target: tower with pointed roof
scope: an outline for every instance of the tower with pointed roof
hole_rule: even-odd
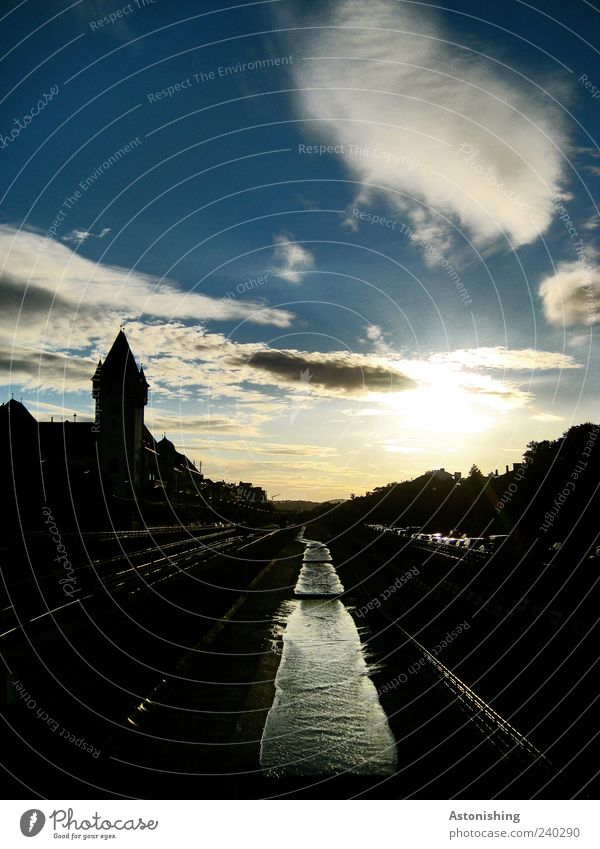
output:
[[[142,367],[138,368],[124,332],[121,328],[104,362],[100,360],[92,379],[93,388],[92,393],[96,405],[94,430],[101,472],[113,483],[115,495],[124,498],[134,498],[141,494],[143,475],[143,454],[144,408],[148,400],[148,385]]]

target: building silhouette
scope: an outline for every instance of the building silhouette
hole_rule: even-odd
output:
[[[169,522],[174,507],[198,511],[203,502],[201,491],[203,480],[202,471],[165,437],[157,442],[144,423],[144,409],[148,401],[148,384],[142,368],[138,367],[124,332],[120,330],[104,361],[100,360],[92,377],[92,393],[95,403],[94,422],[60,421],[38,422],[21,402],[12,399],[0,407],[1,470],[9,503],[18,521],[25,525],[36,524],[41,504],[47,504],[69,524],[117,524],[121,527],[133,526],[145,517]]]
[[[133,493],[143,497],[144,473],[144,409],[148,401],[148,385],[142,367],[138,368],[124,332],[120,330],[104,362],[100,360],[92,379],[92,395],[95,400],[95,419],[92,431],[95,436],[101,473],[112,482],[117,497],[129,497]]]

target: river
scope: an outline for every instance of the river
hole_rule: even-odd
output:
[[[389,775],[395,773],[397,765],[396,744],[369,673],[369,667],[356,625],[346,606],[337,596],[344,591],[327,546],[300,536],[299,540],[305,545],[303,564],[295,589],[295,600],[286,604],[279,613],[284,619],[282,657],[275,680],[276,694],[267,718],[261,743],[261,765],[267,774],[274,777],[341,774],[362,775]]]

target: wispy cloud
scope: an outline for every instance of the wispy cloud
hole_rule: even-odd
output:
[[[547,412],[543,412],[534,414],[531,418],[536,421],[546,422],[547,423],[552,423],[561,421],[565,421],[565,417],[555,414]]]
[[[288,328],[293,317],[290,311],[270,308],[261,303],[243,299],[219,299],[194,291],[186,291],[174,282],[135,270],[94,262],[54,240],[42,240],[38,234],[3,225],[0,229],[0,269],[2,300],[5,307],[0,315],[0,342],[39,349],[40,345],[59,348],[86,349],[95,340],[111,337],[122,322],[135,319],[197,322],[243,320],[256,324]]]
[[[290,283],[297,284],[302,280],[302,273],[312,268],[314,264],[314,258],[311,252],[296,242],[288,235],[283,233],[275,236],[276,247],[274,253],[275,265],[272,272]]]
[[[137,272],[91,262],[63,245],[52,241],[43,252],[38,250],[39,236],[0,226],[0,254],[4,261],[0,298],[0,381],[14,385],[65,392],[89,391],[89,381],[97,356],[105,354],[124,318],[134,353],[144,362],[155,399],[186,398],[198,408],[184,418],[155,408],[147,418],[155,430],[175,430],[189,442],[204,432],[220,438],[260,437],[267,422],[289,417],[290,390],[295,410],[338,398],[364,403],[363,409],[347,414],[357,421],[378,415],[397,418],[398,427],[435,430],[442,427],[453,433],[489,430],[498,414],[530,405],[534,398],[529,387],[520,386],[517,373],[509,380],[489,374],[494,370],[514,372],[579,368],[570,355],[531,349],[512,350],[501,346],[465,349],[426,356],[401,357],[390,349],[383,328],[373,323],[366,326],[361,340],[371,352],[335,351],[324,352],[272,348],[261,342],[240,342],[207,328],[203,319],[225,320],[234,318],[286,327],[292,322],[292,313],[240,300],[217,300],[199,293],[182,291],[176,284]],[[296,253],[288,236],[281,245],[289,270],[310,266],[312,260]],[[573,311],[577,287],[565,288],[563,280],[561,309],[566,299]],[[558,271],[574,274],[578,269],[562,267]]]
[[[382,449],[385,453],[404,454],[414,454],[421,453],[424,449],[420,446],[405,444],[407,442],[393,437],[380,440],[376,440],[368,444],[368,447],[372,447]]]
[[[12,347],[0,344],[0,384],[28,387],[44,390],[79,391],[84,387],[88,388],[91,375],[95,366],[95,359],[87,357],[72,357],[64,353]]]
[[[482,347],[471,349],[463,349],[445,353],[438,353],[431,357],[431,362],[440,362],[455,363],[470,369],[477,368],[499,370],[518,371],[555,370],[582,368],[571,355],[534,349],[510,349],[496,345],[495,347]]]
[[[369,345],[372,351],[376,354],[384,355],[390,352],[390,348],[386,339],[387,335],[380,326],[374,324],[365,325],[365,338],[360,340],[364,343]]]
[[[104,228],[98,233],[93,233],[93,232],[80,229],[75,229],[68,233],[63,237],[62,241],[69,243],[73,243],[79,246],[88,240],[93,238],[98,239],[103,239],[111,232],[111,228]]]
[[[163,432],[176,433],[183,439],[183,434],[192,433],[204,433],[209,435],[238,433],[242,428],[240,419],[234,416],[216,415],[183,415],[176,413],[159,412],[155,409],[149,411],[146,418],[151,429],[157,433]],[[247,426],[248,422],[244,415],[244,433],[247,437],[259,433],[255,428],[251,432]]]
[[[561,152],[568,140],[561,114],[548,97],[483,55],[452,44],[452,33],[446,32],[435,14],[414,3],[409,6],[389,0],[340,0],[323,5],[310,20],[302,10],[302,23],[323,27],[309,32],[303,45],[305,60],[294,64],[299,109],[304,116],[320,119],[304,131],[344,146],[343,161],[356,179],[381,188],[362,187],[359,196],[362,206],[376,198],[379,205],[384,199],[428,235],[428,240],[444,242],[451,231],[443,216],[448,216],[480,245],[490,245],[506,234],[514,246],[531,243],[550,226],[553,213],[552,197],[562,191],[563,163]],[[549,81],[555,95],[561,84],[555,79]],[[559,90],[563,100],[568,92]]]

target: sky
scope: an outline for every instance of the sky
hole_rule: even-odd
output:
[[[529,440],[554,439],[573,424],[599,420],[598,298],[600,294],[600,223],[595,198],[600,177],[600,9],[586,0],[488,3],[462,2],[268,0],[231,5],[187,0],[81,0],[75,3],[27,0],[2,6],[0,54],[0,399],[20,398],[37,418],[93,418],[90,377],[122,325],[152,388],[145,421],[157,438],[164,432],[214,480],[248,480],[265,487],[271,497],[316,500],[343,498],[438,467],[466,473],[474,462],[486,473],[519,460]]]

